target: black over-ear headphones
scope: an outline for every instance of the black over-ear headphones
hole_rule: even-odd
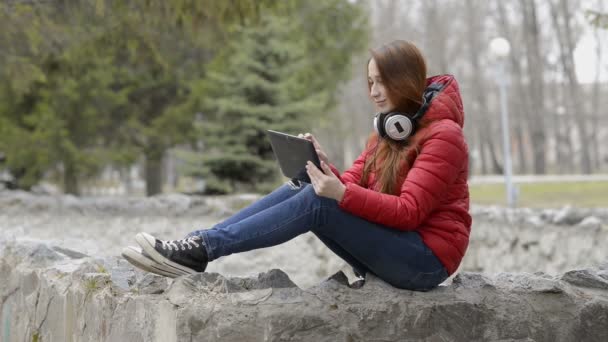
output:
[[[374,115],[373,126],[376,132],[383,138],[387,137],[393,140],[400,141],[405,140],[414,134],[417,128],[418,122],[429,108],[432,98],[443,88],[443,84],[433,83],[426,88],[422,99],[422,104],[417,112],[411,117],[401,112],[391,112],[385,113],[381,112]]]

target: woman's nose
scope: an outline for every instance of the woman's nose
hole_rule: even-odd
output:
[[[380,92],[378,88],[374,85],[373,84],[370,90],[370,96],[375,98],[380,96]]]

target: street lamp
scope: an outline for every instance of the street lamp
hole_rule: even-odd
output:
[[[514,208],[516,200],[516,190],[512,182],[512,166],[510,146],[509,125],[507,106],[507,86],[506,59],[510,52],[510,45],[508,41],[500,36],[491,40],[489,48],[491,53],[498,63],[498,74],[496,78],[499,86],[501,115],[502,133],[503,144],[504,164],[503,171],[505,178],[507,205]]]

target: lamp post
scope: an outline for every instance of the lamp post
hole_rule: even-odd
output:
[[[516,200],[516,190],[512,181],[512,166],[510,146],[509,123],[507,105],[507,87],[506,58],[510,52],[510,45],[508,41],[501,37],[496,37],[490,43],[490,53],[496,58],[498,66],[498,71],[497,80],[499,88],[502,132],[504,161],[503,171],[505,178],[507,205],[514,208]]]

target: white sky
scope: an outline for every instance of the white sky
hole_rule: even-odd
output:
[[[574,53],[575,65],[578,79],[582,83],[591,83],[596,80],[597,68],[597,61],[596,50],[598,37],[595,36],[596,32],[599,33],[599,39],[602,43],[602,54],[599,73],[601,82],[608,82],[608,29],[597,29],[593,27],[585,19],[585,28],[584,35],[578,43]],[[589,9],[605,13],[608,8],[608,1],[604,0],[581,0],[579,5],[584,9]]]
[[[596,51],[597,41],[594,35],[594,28],[588,27],[584,35],[578,44],[574,52],[574,56],[578,80],[582,83],[591,83],[596,80],[597,68],[597,60]],[[602,55],[600,69],[600,81],[608,82],[608,30],[604,29],[598,31],[600,35],[600,38],[603,43],[602,50]]]

